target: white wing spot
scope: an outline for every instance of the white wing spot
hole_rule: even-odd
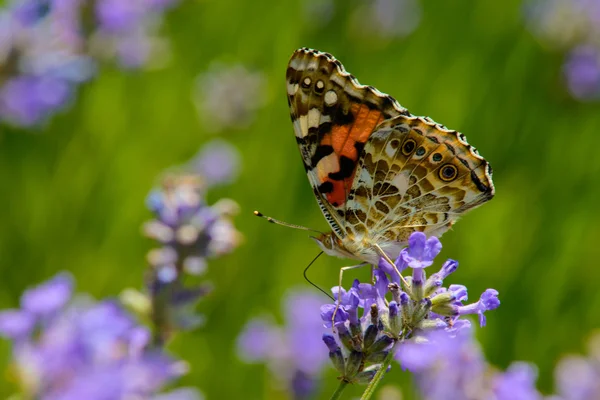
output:
[[[335,91],[333,90],[329,90],[331,91],[326,92],[324,98],[325,103],[327,106],[331,106],[337,102],[338,98],[338,97]]]
[[[386,146],[385,151],[386,156],[390,159],[392,159],[395,157],[397,150],[397,149],[392,146],[392,143],[388,143]]]
[[[324,87],[325,86],[323,81],[319,80],[320,81],[317,81],[316,85],[317,89],[323,89]]]
[[[402,173],[398,173],[392,180],[390,183],[396,187],[397,187],[400,194],[405,194],[409,186],[409,179],[406,175]]]
[[[333,153],[321,159],[316,166],[315,165],[318,178],[320,182],[324,182],[328,178],[328,174],[334,172],[339,171],[340,168],[338,156],[334,153]]]
[[[306,119],[306,116],[301,116],[293,121],[294,130],[296,137],[302,138],[306,136],[308,132],[303,126],[303,120],[302,118]],[[306,122],[304,122],[305,126]]]
[[[303,82],[305,86],[309,86],[311,83],[311,79],[308,77],[306,77]]]
[[[313,108],[309,110],[308,115],[308,128],[314,127],[315,128],[319,126],[320,121],[321,117],[321,113],[319,109],[317,108]]]
[[[287,85],[287,89],[288,95],[293,95],[297,92],[298,88],[298,84],[292,84],[288,82]]]

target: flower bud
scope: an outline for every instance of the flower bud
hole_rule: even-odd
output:
[[[350,380],[357,374],[360,368],[363,363],[363,353],[358,351],[352,351],[349,355],[346,361],[346,366],[345,370],[344,377]]]

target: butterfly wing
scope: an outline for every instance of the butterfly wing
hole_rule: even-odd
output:
[[[346,72],[342,64],[329,54],[305,48],[295,51],[289,62],[286,74],[287,93],[294,130],[306,171],[321,210],[334,231],[340,238],[345,236],[345,212],[347,200],[365,144],[377,126],[387,119],[410,114],[397,101],[369,86],[360,85],[353,76]]]
[[[374,243],[397,242],[406,242],[411,233],[419,231],[438,236],[447,230],[461,214],[490,200],[494,194],[491,168],[488,162],[478,154],[477,150],[468,144],[464,135],[434,122],[427,117],[399,116],[382,123],[366,143],[346,205],[345,218],[348,222],[346,229],[357,237],[366,237]]]

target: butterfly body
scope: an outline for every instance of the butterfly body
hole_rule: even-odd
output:
[[[491,199],[494,194],[491,167],[466,140],[463,134],[448,129],[426,117],[413,116],[394,99],[372,87],[359,84],[353,76],[346,72],[342,64],[329,54],[303,48],[293,54],[287,69],[287,92],[295,134],[306,172],[319,206],[333,231],[316,239],[319,245],[327,254],[375,263],[383,253],[395,257],[413,232],[422,231],[429,235],[441,236],[465,212]]]

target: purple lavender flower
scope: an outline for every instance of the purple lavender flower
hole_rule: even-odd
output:
[[[152,251],[149,256],[150,263],[158,268],[165,267],[196,274],[202,273],[207,258],[216,257],[230,252],[240,243],[240,235],[233,225],[231,218],[237,211],[237,204],[231,200],[224,199],[211,206],[206,203],[202,177],[198,175],[183,175],[179,176],[169,176],[164,179],[162,188],[151,192],[147,200],[148,207],[155,213],[156,219],[145,224],[144,228],[146,235],[163,244],[162,248]]]
[[[60,274],[47,282],[25,292],[21,300],[22,306],[21,310],[7,310],[0,312],[0,334],[13,340],[13,361],[25,390],[31,397],[49,399],[93,399],[122,398],[133,396],[147,398],[156,394],[166,385],[181,375],[183,371],[179,363],[163,352],[149,347],[150,333],[145,327],[141,326],[115,302],[109,301],[95,302],[72,299],[72,278],[66,274]],[[180,396],[179,399],[198,399],[197,393],[187,390],[188,396]],[[22,329],[16,334],[15,326],[23,326],[24,317],[28,318],[28,329]]]
[[[279,327],[265,318],[258,318],[250,321],[238,338],[238,351],[242,360],[253,363],[260,362],[266,363],[277,378],[289,388],[297,399],[311,398],[317,390],[317,378],[327,359],[327,354],[322,351],[321,334],[325,332],[317,313],[322,302],[322,297],[311,293],[299,292],[292,292],[286,296],[283,313],[285,321],[284,327]]]
[[[222,199],[210,207],[205,199],[206,186],[204,177],[197,174],[168,175],[163,181],[162,187],[151,192],[147,200],[148,207],[154,212],[156,218],[144,225],[145,234],[163,245],[149,252],[148,257],[151,267],[146,280],[146,287],[150,304],[147,308],[155,327],[155,341],[163,344],[175,331],[192,329],[203,323],[203,317],[195,313],[194,308],[197,302],[210,291],[211,287],[207,282],[190,288],[184,285],[184,273],[199,275],[205,272],[208,259],[229,253],[240,243],[241,235],[235,228],[232,219],[238,208],[237,204],[231,200]]]
[[[388,356],[393,356],[397,345],[402,344],[396,357],[403,360],[403,365],[411,370],[428,369],[440,357],[449,360],[460,357],[451,352],[458,349],[465,331],[470,331],[470,323],[459,318],[468,314],[478,314],[481,326],[485,325],[484,313],[499,307],[498,292],[492,289],[485,290],[478,302],[471,304],[463,304],[467,299],[467,288],[462,285],[451,285],[447,288],[443,287],[443,280],[458,269],[458,263],[453,260],[446,261],[438,272],[433,274],[427,279],[425,269],[433,264],[442,247],[440,241],[434,237],[427,238],[422,232],[415,232],[409,238],[407,247],[401,251],[396,261],[397,269],[401,271],[410,266],[414,274],[401,280],[394,267],[382,258],[373,274],[374,284],[361,283],[356,279],[349,291],[335,287],[331,289],[336,303],[321,306],[321,316],[325,327],[333,328],[339,340],[329,335],[323,338],[335,367],[342,375],[340,380],[350,383],[368,383],[378,370],[389,367]],[[438,346],[416,346],[424,341],[438,343]],[[448,342],[454,337],[461,337],[454,342]],[[343,355],[338,354],[338,346]]]

